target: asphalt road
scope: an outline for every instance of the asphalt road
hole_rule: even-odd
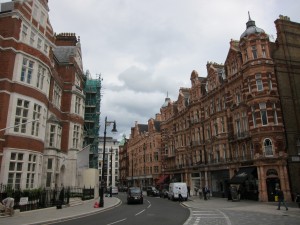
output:
[[[176,201],[170,201],[170,200],[157,197],[150,197],[144,196],[144,204],[133,204],[127,205],[126,197],[126,193],[119,193],[118,197],[121,199],[122,203],[119,207],[96,214],[59,223],[54,224],[73,225],[82,225],[86,224],[93,225],[135,225],[139,224],[144,225],[182,225],[188,218],[190,214],[189,209],[180,204]]]

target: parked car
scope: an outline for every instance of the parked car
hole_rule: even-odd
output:
[[[127,186],[119,186],[119,192],[127,192],[128,188]]]
[[[116,187],[112,187],[112,195],[118,195],[118,188]]]
[[[156,188],[152,186],[148,186],[146,190],[147,194],[147,196],[159,196],[159,192]]]
[[[117,195],[118,193],[118,188],[113,186],[114,187],[108,186],[105,191],[106,196],[109,196],[110,194],[110,189],[112,193],[112,195]]]
[[[130,187],[129,189],[128,187],[127,194],[127,204],[133,203],[136,202],[142,204],[143,204],[143,195],[142,190],[138,187]]]
[[[160,197],[163,198],[168,198],[168,190],[166,189],[162,189],[160,192]]]

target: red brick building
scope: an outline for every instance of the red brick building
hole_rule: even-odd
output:
[[[191,188],[191,192],[196,188],[209,187],[213,196],[220,197],[228,197],[232,186],[240,189],[242,198],[263,201],[274,201],[275,190],[279,187],[283,190],[288,201],[292,200],[291,181],[295,192],[299,183],[299,163],[296,158],[299,154],[299,132],[298,113],[299,104],[292,99],[299,99],[297,84],[299,80],[299,42],[298,44],[300,25],[289,21],[289,18],[281,16],[275,23],[279,35],[275,43],[270,41],[264,30],[256,26],[255,22],[249,16],[249,20],[246,24],[246,29],[241,35],[239,40],[231,40],[227,57],[224,64],[220,64],[212,62],[207,62],[207,77],[201,77],[195,70],[190,75],[191,88],[180,88],[177,100],[172,102],[168,97],[160,110],[160,132],[161,136],[160,159],[160,178],[169,175],[171,181],[179,181],[186,182]],[[134,174],[138,174],[144,162],[135,157],[143,154],[143,144],[150,139],[141,131],[141,127],[136,125],[132,130],[128,143],[128,152],[132,152]],[[293,57],[293,62],[287,59]]]
[[[228,197],[230,190],[230,186],[237,186],[241,190],[242,198],[264,201],[274,201],[274,192],[277,187],[281,187],[289,201],[291,197],[287,165],[287,153],[285,133],[281,102],[279,96],[277,78],[271,51],[269,38],[263,29],[256,27],[255,22],[249,17],[245,30],[238,41],[231,40],[228,54],[224,65],[215,63],[207,63],[207,78],[199,77],[195,70],[191,75],[191,88],[181,88],[177,102],[171,102],[165,107],[161,108],[163,139],[163,148],[166,152],[167,170],[174,180],[187,182],[192,188],[208,186],[213,196]]]
[[[14,1],[1,4],[0,19],[0,143],[0,183],[10,185],[15,188],[32,188],[57,186],[64,185],[76,185],[76,152],[82,148],[83,138],[84,109],[83,74],[80,40],[72,33],[66,33],[55,35],[48,16],[49,9],[47,0]]]
[[[128,160],[128,177],[126,177],[129,185],[137,186],[142,187],[151,186],[155,186],[157,182],[160,178],[162,173],[161,162],[161,150],[160,152],[161,144],[160,119],[159,114],[156,119],[149,119],[147,124],[139,124],[136,122],[134,127],[131,128],[131,133],[126,147]]]

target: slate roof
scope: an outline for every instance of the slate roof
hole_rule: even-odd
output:
[[[70,56],[74,56],[76,51],[77,46],[57,46],[53,51],[53,52],[55,56],[59,62],[60,63],[69,63]]]

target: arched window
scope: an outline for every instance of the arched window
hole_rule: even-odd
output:
[[[254,147],[253,143],[250,143],[250,156],[252,160],[254,156]]]
[[[246,144],[243,144],[242,147],[242,159],[245,160],[247,159],[246,146]]]
[[[274,169],[269,169],[268,171],[267,169],[266,175],[269,176],[278,176],[278,172]]]
[[[265,156],[273,156],[273,152],[272,141],[269,139],[265,139],[264,142],[264,150]]]

